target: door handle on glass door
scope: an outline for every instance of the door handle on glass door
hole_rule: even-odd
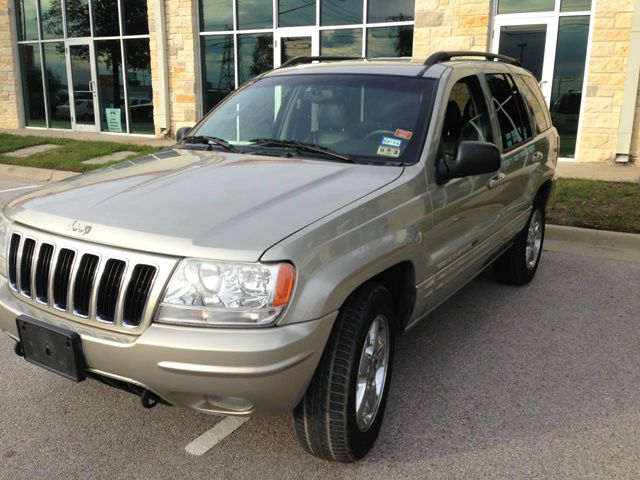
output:
[[[495,176],[490,179],[488,187],[491,189],[496,187],[505,180],[506,176],[503,172],[499,173]]]
[[[89,85],[89,90],[91,93],[95,93],[95,81],[90,81],[88,87]]]

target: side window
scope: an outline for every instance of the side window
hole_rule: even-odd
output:
[[[501,74],[488,74],[486,77],[492,97],[491,101],[495,110],[500,128],[503,147],[506,150],[511,148],[523,142],[532,137],[532,132],[529,123],[529,119],[525,109],[523,101],[513,81],[509,76]]]
[[[488,110],[478,77],[474,76],[469,76],[458,81],[453,87],[446,105],[446,109],[441,141],[441,154],[446,159],[452,159],[456,157],[459,144],[464,141],[470,140],[494,143]]]
[[[526,75],[518,75],[519,80],[520,90],[528,107],[538,133],[544,132],[551,127],[551,123],[548,111],[542,94],[534,78]]]

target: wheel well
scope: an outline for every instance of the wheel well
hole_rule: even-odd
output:
[[[539,187],[538,191],[534,200],[535,205],[546,206],[549,200],[552,190],[552,184],[551,180],[548,180]]]
[[[398,332],[405,326],[413,312],[416,298],[415,277],[415,270],[412,262],[406,261],[393,266],[376,275],[370,281],[381,285],[387,288],[390,293],[394,303],[392,307],[395,313],[394,326]]]

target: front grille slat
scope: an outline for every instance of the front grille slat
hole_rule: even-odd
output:
[[[28,237],[24,242],[22,250],[20,270],[20,290],[25,296],[32,297],[32,276],[33,258],[36,246],[36,241]]]
[[[35,290],[36,299],[41,302],[47,304],[49,300],[49,280],[51,268],[51,263],[54,251],[53,245],[45,243],[41,245],[36,266],[35,277]]]
[[[89,313],[91,298],[91,294],[95,275],[99,262],[99,257],[91,254],[84,254],[81,259],[74,283],[73,298],[73,310],[75,314],[85,317],[89,317]]]
[[[125,296],[123,310],[123,324],[129,326],[139,326],[142,320],[144,312],[156,273],[156,268],[150,265],[138,264],[134,269]]]
[[[114,324],[116,316],[116,311],[117,303],[126,266],[124,261],[115,259],[111,259],[107,261],[98,289],[96,313],[98,320]]]
[[[53,298],[55,307],[65,311],[67,310],[69,288],[69,284],[71,275],[73,262],[75,258],[75,251],[68,249],[61,249],[54,274],[53,281]]]
[[[18,259],[18,254],[20,243],[21,238],[19,234],[14,233],[11,238],[8,261],[8,270],[9,280],[10,284],[13,289],[17,290],[17,283],[18,267],[17,263]]]

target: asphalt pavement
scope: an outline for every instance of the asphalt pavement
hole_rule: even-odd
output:
[[[290,416],[255,418],[239,425],[201,456],[188,453],[186,447],[221,421],[217,418],[165,405],[144,411],[138,398],[92,381],[75,384],[23,361],[13,353],[13,341],[0,335],[0,479],[45,478],[181,478],[316,479],[337,478],[399,479],[640,478],[640,293],[640,263],[545,251],[536,279],[526,287],[507,287],[496,282],[489,271],[472,282],[398,342],[388,409],[378,441],[371,453],[356,465],[342,465],[314,459],[298,446]],[[0,205],[18,191],[5,191],[32,184],[0,179]]]

